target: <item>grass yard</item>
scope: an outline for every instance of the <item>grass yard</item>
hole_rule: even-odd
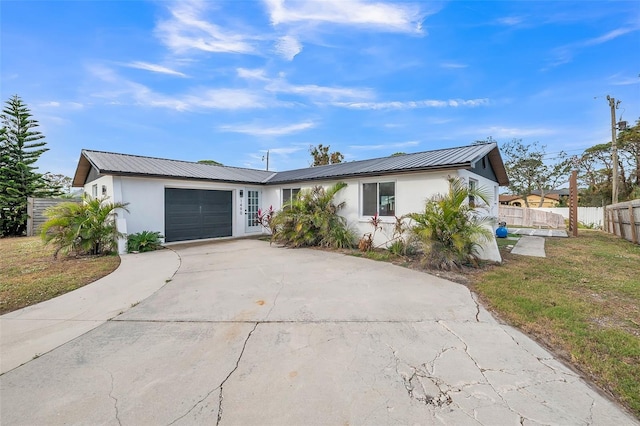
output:
[[[545,246],[547,258],[516,256],[502,250],[505,261],[503,265],[491,268],[476,277],[473,287],[487,306],[509,323],[523,330],[548,346],[558,355],[573,365],[640,417],[640,247],[600,231],[581,230],[578,238],[547,238]]]
[[[53,259],[54,246],[44,246],[39,237],[22,237],[20,238],[0,238],[0,314],[6,313],[47,300],[90,283],[110,273],[119,266],[120,260],[118,256],[67,258],[61,257],[57,260]]]

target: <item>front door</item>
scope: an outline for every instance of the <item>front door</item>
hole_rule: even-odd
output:
[[[258,232],[261,230],[261,226],[258,222],[258,211],[260,207],[260,190],[252,189],[246,189],[245,212],[246,224],[245,231],[248,232]]]

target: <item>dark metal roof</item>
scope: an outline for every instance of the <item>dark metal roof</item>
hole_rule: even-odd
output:
[[[272,176],[267,182],[269,184],[352,177],[357,176],[373,176],[394,173],[403,173],[415,171],[423,171],[447,169],[472,168],[476,162],[487,156],[501,185],[506,185],[508,181],[496,143],[483,143],[460,147],[435,150],[389,157],[358,161],[280,172]]]
[[[393,173],[436,170],[469,169],[473,168],[476,162],[487,156],[500,185],[507,185],[508,181],[505,169],[496,143],[482,143],[467,146],[415,153],[396,156],[313,167],[289,171],[275,172],[224,166],[216,166],[191,162],[87,150],[83,150],[73,181],[73,186],[83,186],[92,167],[102,174],[162,177],[260,184],[271,184],[344,178],[359,176],[375,176]]]
[[[259,183],[269,178],[274,172],[233,167],[211,165],[191,162],[131,155],[87,150],[82,150],[81,158],[73,182],[74,186],[83,186],[92,165],[100,174],[127,175],[157,177],[172,177],[182,179],[211,180],[216,181],[246,183]]]

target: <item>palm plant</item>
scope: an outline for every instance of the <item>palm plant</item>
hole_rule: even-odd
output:
[[[356,236],[347,226],[346,219],[337,213],[345,206],[344,202],[334,204],[334,196],[348,184],[341,182],[326,189],[320,185],[311,189],[300,191],[294,199],[284,205],[282,209],[273,216],[273,239],[286,245],[294,247],[307,246],[320,246],[340,248],[352,247]]]
[[[107,203],[105,198],[95,198],[85,195],[82,203],[66,202],[49,208],[45,213],[49,220],[42,226],[41,235],[46,244],[52,243],[57,247],[54,257],[60,252],[67,254],[72,253],[97,255],[114,250],[118,238],[124,235],[117,231],[115,220],[117,215],[116,210],[121,209],[127,211],[126,207],[129,203]]]
[[[491,224],[492,218],[483,215],[467,202],[471,198],[488,203],[490,196],[484,188],[469,188],[462,178],[449,178],[449,194],[434,196],[427,201],[424,212],[408,215],[416,223],[411,230],[422,247],[427,265],[439,269],[449,270],[453,268],[459,269],[466,264],[477,266],[477,251],[481,242],[492,237],[492,233],[486,225]]]

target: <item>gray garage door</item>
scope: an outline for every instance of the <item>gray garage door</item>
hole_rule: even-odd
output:
[[[165,188],[165,241],[170,242],[209,238],[232,236],[232,191],[184,189]]]

